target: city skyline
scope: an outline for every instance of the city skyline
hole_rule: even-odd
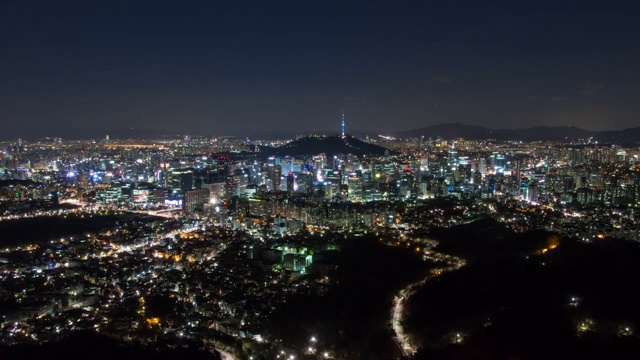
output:
[[[354,128],[373,128],[379,131],[408,130],[443,123],[458,122],[495,128],[511,128],[532,125],[569,125],[596,130],[633,128],[640,112],[637,102],[639,74],[636,69],[638,44],[633,35],[639,31],[635,7],[604,7],[595,2],[547,2],[502,6],[495,4],[425,4],[415,1],[350,4],[331,2],[318,6],[280,2],[267,5],[251,1],[235,5],[206,4],[172,5],[140,2],[135,4],[69,4],[15,2],[4,5],[2,42],[7,54],[1,61],[0,110],[5,138],[17,138],[35,130],[52,133],[64,127],[78,130],[135,128],[159,129],[173,133],[236,134],[249,130],[262,133],[292,128],[296,132],[328,130],[344,108]]]
[[[57,357],[68,348],[100,359],[100,346],[113,349],[104,353],[150,352],[173,359],[174,350],[201,352],[203,359],[451,359],[462,353],[491,358],[498,354],[580,353],[626,354],[640,346],[638,296],[628,281],[640,273],[636,260],[640,255],[640,150],[636,143],[600,143],[594,137],[564,138],[544,142],[491,139],[395,138],[390,136],[356,137],[336,126],[334,135],[267,140],[232,137],[187,137],[159,140],[128,139],[16,141],[0,144],[0,270],[3,276],[0,317],[0,353],[9,358],[23,358],[27,351]]]
[[[369,137],[380,137],[388,139],[403,138],[439,138],[449,140],[464,139],[471,140],[488,139],[529,141],[533,140],[548,141],[590,139],[604,143],[631,145],[640,140],[640,127],[634,127],[619,129],[594,130],[570,125],[566,126],[548,126],[542,125],[514,128],[491,128],[461,123],[442,123],[419,128],[405,129],[398,129],[388,132],[375,129],[353,126],[353,123],[346,123],[342,116],[333,128],[315,129],[304,131],[295,131],[295,129],[287,129],[261,132],[255,131],[226,133],[221,130],[209,132],[174,132],[161,129],[139,128],[128,128],[106,129],[101,128],[87,129],[66,128],[54,130],[43,130],[35,129],[22,133],[26,136],[12,137],[3,133],[4,138],[0,138],[0,142],[29,141],[43,141],[61,139],[74,141],[99,140],[135,140],[166,140],[196,137],[203,138],[242,138],[248,141],[255,140],[282,140],[298,138],[305,136],[327,136],[338,135],[342,137],[348,135],[365,139]]]

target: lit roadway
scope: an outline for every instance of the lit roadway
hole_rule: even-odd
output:
[[[402,315],[404,308],[404,303],[406,299],[404,295],[405,289],[401,290],[399,296],[394,297],[394,306],[392,314],[392,326],[395,334],[394,339],[396,343],[402,351],[404,356],[411,356],[415,353],[415,349],[410,344],[402,326],[400,322],[401,322]]]
[[[181,209],[177,209],[153,210],[149,210],[145,211],[141,210],[121,209],[117,209],[120,211],[135,214],[147,215],[152,216],[174,219],[178,216],[177,212],[181,211]]]
[[[111,207],[111,208],[119,211],[136,214],[156,216],[157,217],[172,218],[176,218],[178,214],[176,214],[182,210],[181,208],[175,208],[155,210],[135,210],[124,208]],[[93,207],[85,202],[82,202],[75,199],[65,199],[60,201],[60,203],[64,203],[71,204],[78,206],[82,208]]]
[[[402,352],[404,356],[409,357],[413,356],[417,350],[415,344],[411,344],[402,325],[402,318],[406,301],[415,291],[421,287],[428,281],[445,272],[456,270],[463,266],[464,262],[453,257],[454,261],[449,261],[449,266],[436,273],[431,274],[419,281],[410,284],[401,290],[399,292],[394,299],[391,320],[392,327],[394,332],[394,340]]]
[[[227,352],[223,350],[216,348],[216,350],[219,354],[220,353],[222,360],[235,360],[234,356]]]

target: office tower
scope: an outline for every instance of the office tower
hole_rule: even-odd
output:
[[[363,191],[362,177],[355,173],[350,173],[348,179],[348,199],[351,201],[362,201]]]

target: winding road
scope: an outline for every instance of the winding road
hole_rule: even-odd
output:
[[[222,360],[235,360],[235,357],[231,354],[223,350],[219,349],[216,348],[216,352],[217,351],[220,353]]]
[[[417,346],[411,343],[402,325],[404,308],[407,299],[428,281],[446,272],[457,270],[464,265],[464,261],[457,258],[452,258],[452,260],[448,262],[447,267],[433,272],[421,280],[410,284],[400,290],[398,294],[395,296],[391,313],[391,322],[394,333],[394,340],[402,352],[404,356],[409,357],[413,356],[417,350]]]
[[[416,349],[410,344],[408,339],[401,324],[401,320],[404,307],[404,303],[405,299],[404,290],[402,290],[399,295],[394,298],[394,304],[392,316],[392,326],[395,334],[394,339],[396,343],[402,351],[404,356],[412,356],[415,352]]]

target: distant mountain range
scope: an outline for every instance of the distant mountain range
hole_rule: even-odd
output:
[[[640,142],[640,127],[619,130],[597,131],[588,130],[572,126],[537,126],[520,129],[491,129],[483,126],[467,125],[457,122],[455,123],[446,123],[405,131],[398,131],[392,134],[398,138],[418,138],[423,136],[427,138],[443,138],[448,140],[462,138],[470,140],[493,139],[500,141],[509,140],[534,141],[555,141],[572,140],[592,138],[600,143],[611,143],[623,145],[633,145]],[[54,131],[35,129],[21,139],[28,140],[38,140],[46,138],[61,137],[68,140],[103,139],[108,135],[113,139],[144,139],[148,140],[163,139],[177,139],[182,138],[187,134],[195,136],[202,135],[209,137],[213,134],[200,134],[196,132],[180,134],[160,129],[125,128],[107,130],[103,129],[75,129],[67,128]],[[295,133],[269,133],[259,134],[247,134],[252,139],[283,139],[296,137]],[[373,136],[377,134],[373,128],[368,131],[355,132],[355,136],[362,137],[368,135]],[[337,137],[328,130],[325,137],[309,136],[308,139],[329,139]],[[356,138],[348,137],[353,140],[351,145],[335,144],[337,146],[353,148]],[[363,143],[363,149],[371,149],[375,154],[375,149],[366,147],[369,143]],[[17,138],[4,138],[0,140],[16,140]],[[300,144],[300,152],[307,144]]]
[[[441,124],[407,131],[398,132],[394,135],[398,138],[414,138],[425,137],[449,139],[455,139],[462,138],[470,140],[492,139],[499,140],[546,141],[555,141],[585,139],[590,138],[601,143],[634,144],[640,142],[640,127],[632,128],[621,130],[597,131],[587,130],[572,126],[561,126],[557,127],[539,126],[521,129],[491,129],[481,126],[467,125],[460,123],[445,123]]]

